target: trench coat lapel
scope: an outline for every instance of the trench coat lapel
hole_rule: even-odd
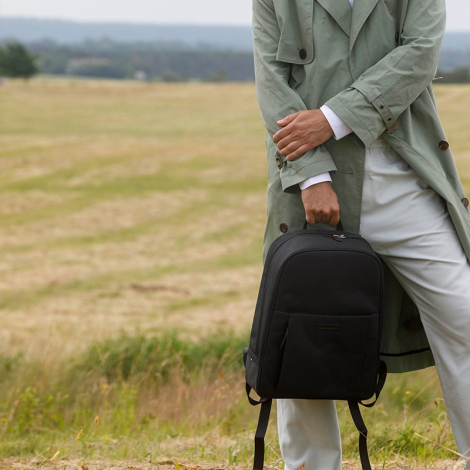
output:
[[[336,21],[347,35],[350,36],[351,28],[352,10],[348,0],[316,0]]]
[[[364,25],[367,19],[377,4],[379,0],[354,0],[354,4],[352,14],[351,30],[350,39],[350,51],[354,46],[354,44],[360,31]]]

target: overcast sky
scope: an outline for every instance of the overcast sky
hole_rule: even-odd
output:
[[[82,21],[140,22],[151,23],[230,24],[246,25],[251,23],[251,0],[0,0],[0,16],[15,16],[45,18],[68,19]],[[463,30],[470,31],[470,0],[447,0],[447,7],[448,13],[447,26],[449,30]]]

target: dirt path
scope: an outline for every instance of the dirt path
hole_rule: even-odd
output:
[[[39,460],[34,458],[30,459],[7,458],[0,460],[0,469],[22,470],[33,469],[80,470],[154,470],[152,469],[164,470],[248,470],[249,467],[245,466],[212,465],[204,464],[199,465],[192,463],[175,462],[171,461],[137,462],[131,460],[117,461],[112,462],[103,460],[63,460],[47,461]],[[452,460],[448,460],[431,463],[414,463],[409,460],[403,460],[392,460],[380,465],[374,466],[375,470],[383,469],[392,470],[464,470],[464,462],[457,462]],[[343,462],[343,470],[361,470],[360,462],[348,460]]]

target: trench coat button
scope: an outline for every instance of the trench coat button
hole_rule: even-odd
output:
[[[398,42],[400,37],[399,31],[398,30],[395,34],[395,41]]]
[[[469,206],[469,202],[468,198],[463,198],[461,201],[465,208],[468,208]]]
[[[276,160],[278,169],[281,170],[283,166],[284,162],[283,162],[281,153],[278,150],[276,153]]]
[[[304,60],[307,56],[307,51],[303,48],[299,50],[299,55],[300,59]]]
[[[283,223],[281,223],[279,228],[282,233],[286,233],[288,231],[288,227],[287,224]]]
[[[442,150],[447,150],[449,147],[449,143],[446,141],[444,140],[439,142],[439,148]]]
[[[399,123],[399,121],[395,121],[389,128],[387,128],[385,132],[388,134],[390,134],[396,131],[398,127]]]

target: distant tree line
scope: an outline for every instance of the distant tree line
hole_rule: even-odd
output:
[[[204,81],[254,81],[253,55],[251,51],[220,50],[209,46],[189,48],[177,43],[120,43],[107,39],[85,41],[78,45],[62,45],[50,40],[46,40],[29,44],[27,49],[19,43],[8,43],[0,47],[0,75],[29,77],[38,72],[48,74],[126,79],[177,81],[199,80]],[[437,76],[441,78],[435,83],[470,83],[470,51],[448,51],[441,55],[440,66]]]
[[[38,56],[38,63],[42,73],[51,74],[100,77],[126,79],[141,78],[139,79],[170,81],[184,81],[192,79],[207,81],[247,81],[254,80],[253,57],[251,51],[218,50],[207,46],[198,48],[184,48],[178,44],[154,43],[119,43],[105,39],[98,41],[87,41],[77,45],[61,45],[49,40],[27,45],[32,52]]]
[[[464,67],[451,70],[439,70],[435,76],[439,78],[434,83],[470,83],[470,67]]]

